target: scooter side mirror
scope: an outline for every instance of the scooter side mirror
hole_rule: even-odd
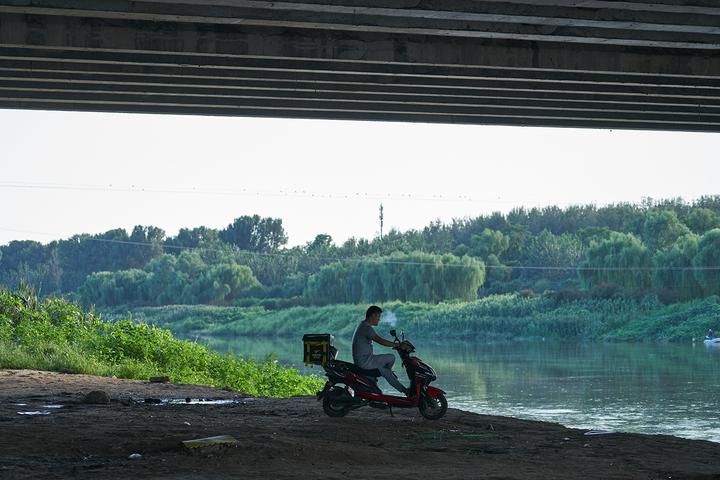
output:
[[[396,336],[396,331],[395,329],[391,329],[393,330],[389,330],[391,331],[389,332],[391,336],[396,337],[397,335]]]

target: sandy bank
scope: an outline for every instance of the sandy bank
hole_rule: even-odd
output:
[[[244,397],[237,393],[190,385],[153,384],[146,382],[23,370],[0,370],[0,479],[51,478],[109,478],[136,479],[159,478],[338,478],[404,478],[573,479],[584,478],[611,479],[720,479],[720,444],[662,436],[623,434],[592,436],[554,424],[472,414],[451,408],[444,419],[434,422],[425,420],[413,410],[396,410],[394,418],[386,411],[360,409],[339,420],[326,417],[313,398],[276,399]],[[237,446],[191,453],[181,445],[182,440],[229,434],[238,439]],[[232,403],[221,405],[158,405],[143,402],[149,398],[187,398],[235,399]],[[82,404],[83,394],[100,389],[110,394],[110,405]],[[31,411],[50,411],[45,415],[19,415]],[[127,456],[139,452],[143,458],[132,460]],[[61,404],[62,408],[45,408]]]

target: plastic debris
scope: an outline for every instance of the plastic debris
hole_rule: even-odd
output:
[[[187,397],[185,398],[146,398],[143,402],[148,403],[162,405],[227,405],[244,403],[246,399],[208,399]]]
[[[135,460],[142,459],[142,455],[138,453],[133,453],[127,457],[129,458],[127,459]]]
[[[52,412],[46,411],[29,411],[25,412],[16,412],[20,415],[32,416],[39,415],[48,415]]]
[[[600,435],[605,435],[614,433],[614,432],[606,430],[591,430],[584,433],[585,436]]]
[[[184,446],[189,449],[196,449],[208,447],[227,446],[234,446],[239,443],[237,439],[229,435],[219,435],[221,436],[216,436],[197,439],[182,441]]]

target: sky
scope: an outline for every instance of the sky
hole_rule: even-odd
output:
[[[720,134],[401,123],[268,119],[229,117],[155,115],[0,110],[0,246],[14,240],[36,240],[43,243],[81,233],[100,233],[117,227],[131,230],[134,225],[154,225],[175,236],[179,229],[202,226],[223,229],[238,216],[255,214],[282,219],[291,246],[304,244],[323,232],[339,244],[351,237],[373,238],[379,234],[378,208],[384,206],[384,231],[420,229],[435,220],[447,221],[521,207],[641,201],[642,197],[691,199],[718,193]]]

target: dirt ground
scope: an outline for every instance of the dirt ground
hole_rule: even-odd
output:
[[[283,478],[333,478],[556,479],[720,479],[720,444],[671,437],[630,434],[593,435],[554,424],[475,414],[450,408],[445,418],[435,422],[423,419],[415,410],[395,410],[394,418],[384,410],[359,409],[340,419],[325,417],[321,405],[309,397],[287,399],[251,398],[232,392],[190,385],[178,385],[25,370],[0,370],[0,478],[9,480],[35,478],[150,479]],[[228,434],[239,440],[233,447],[188,450],[181,441]],[[84,404],[81,399],[91,390],[104,390],[111,398],[110,404]],[[219,405],[185,404],[184,399],[235,399],[233,403]],[[152,404],[145,399],[180,398],[181,404]],[[22,415],[17,412],[50,411],[43,415]],[[142,455],[138,460],[128,458],[135,453]],[[63,405],[56,409],[44,405]]]

